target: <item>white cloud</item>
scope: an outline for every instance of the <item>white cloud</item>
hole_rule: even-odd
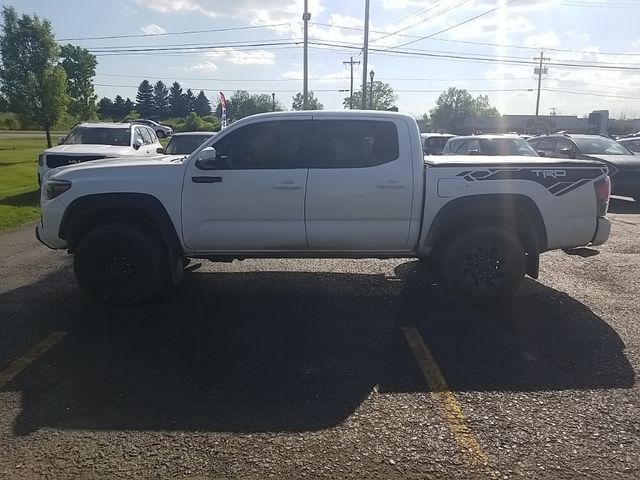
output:
[[[190,67],[186,68],[186,70],[191,71],[209,71],[207,72],[217,71],[218,69],[217,65],[211,61],[206,61],[194,65]]]
[[[237,50],[231,48],[222,49],[208,52],[205,53],[205,57],[209,59],[226,61],[238,65],[271,65],[275,63],[275,57],[274,53],[264,50],[249,50],[245,51]]]
[[[560,41],[554,32],[551,31],[546,33],[542,34],[528,36],[525,40],[525,45],[529,47],[541,48],[542,47],[554,47],[559,45]]]
[[[638,38],[638,39],[631,42],[631,46],[636,47],[640,47],[640,38]]]
[[[149,35],[153,35],[166,33],[165,29],[156,24],[152,24],[145,26],[141,27],[141,31],[145,34]]]

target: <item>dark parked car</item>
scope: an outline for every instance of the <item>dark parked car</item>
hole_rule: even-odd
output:
[[[183,154],[188,155],[192,153],[203,143],[210,138],[215,135],[215,132],[185,132],[183,133],[178,133],[173,135],[165,149],[165,154],[178,155]]]
[[[633,137],[629,137],[623,138],[618,140],[618,144],[619,143],[628,149],[633,152],[640,153],[640,136],[637,136]]]
[[[173,133],[172,127],[165,125],[160,124],[152,120],[144,119],[129,119],[124,121],[126,122],[142,124],[148,126],[154,130],[159,138],[163,138],[171,136]]]
[[[612,185],[612,194],[634,197],[635,201],[640,203],[640,157],[635,155],[623,145],[605,136],[589,134],[577,134],[560,133],[556,134],[533,137],[528,141],[538,152],[548,157],[577,159],[600,160],[608,166]]]
[[[536,152],[526,140],[517,135],[510,135],[488,134],[486,135],[464,136],[453,137],[449,139],[443,151],[443,155],[479,155],[502,156],[506,155],[523,156],[538,156]]]
[[[455,136],[451,134],[433,133],[421,133],[423,152],[426,155],[442,155],[443,150],[449,138],[450,138]]]

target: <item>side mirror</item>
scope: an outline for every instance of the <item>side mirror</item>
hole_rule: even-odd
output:
[[[59,145],[63,144],[66,139],[66,136],[60,136],[58,140],[58,145]]]
[[[207,170],[212,170],[218,167],[216,160],[217,160],[217,153],[214,147],[207,147],[198,153],[196,163],[196,167],[200,169]]]
[[[572,148],[568,147],[566,147],[560,149],[560,153],[569,157],[573,159],[577,157],[576,156],[575,152]]]
[[[157,153],[159,154],[163,154],[164,152],[164,148],[160,147],[159,146],[156,150]]]
[[[537,153],[540,157],[546,157],[546,152],[541,150],[538,150]]]
[[[134,140],[133,144],[133,148],[136,150],[138,150],[142,145],[142,143],[138,140]]]

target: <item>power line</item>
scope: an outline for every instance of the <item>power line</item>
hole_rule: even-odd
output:
[[[640,100],[640,97],[635,97],[618,95],[614,95],[602,93],[594,93],[582,91],[575,91],[559,89],[546,88],[541,89],[544,91],[562,93],[580,95],[592,96],[610,98],[614,98],[636,100]]]
[[[507,0],[506,2],[484,12],[474,16],[464,21],[458,23],[454,25],[441,30],[435,33],[392,47],[393,48],[400,48],[417,42],[422,40],[427,39],[446,32],[473,21],[477,19],[492,13],[516,1],[517,0]]]
[[[292,23],[280,23],[276,24],[256,25],[249,26],[232,27],[213,29],[170,32],[143,34],[114,35],[106,36],[84,37],[78,37],[58,38],[57,41],[67,41],[90,40],[116,39],[125,38],[154,37],[162,36],[181,35],[207,33],[212,33],[230,31],[236,31],[269,28],[284,26],[290,26]]]

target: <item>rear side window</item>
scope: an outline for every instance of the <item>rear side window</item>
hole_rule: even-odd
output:
[[[145,144],[150,144],[152,143],[150,134],[149,133],[149,129],[145,128],[141,128],[141,135]]]
[[[394,122],[373,120],[313,120],[313,130],[309,136],[308,148],[309,168],[360,168],[376,166],[391,162],[399,158],[399,144],[397,127]]]
[[[151,143],[156,143],[158,140],[156,134],[153,129],[149,128],[147,128],[149,134],[151,139]]]
[[[449,146],[448,147],[449,153],[455,154],[466,153],[466,150],[464,149],[466,142],[466,140],[454,140],[449,142]]]
[[[550,151],[548,152],[554,151],[556,142],[556,138],[544,138],[540,139],[537,145],[537,149],[543,151]]]

